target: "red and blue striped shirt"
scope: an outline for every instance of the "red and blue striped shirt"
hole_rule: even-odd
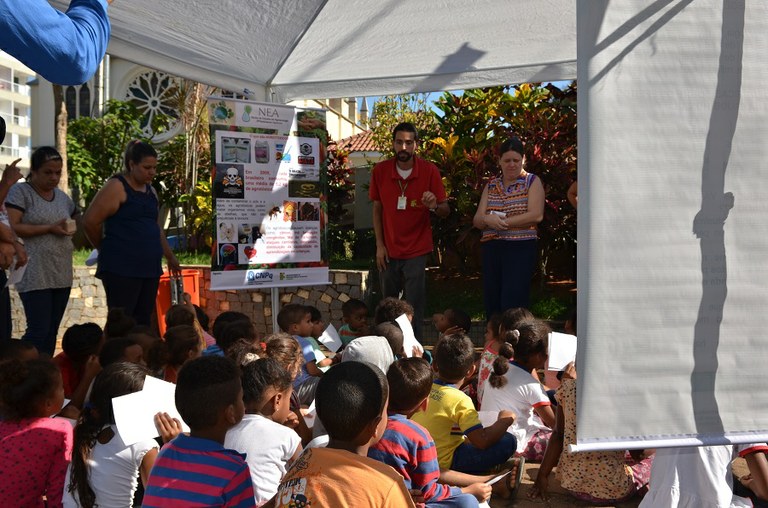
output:
[[[152,468],[146,488],[142,507],[147,508],[159,507],[167,508],[182,507],[186,508],[211,506],[240,508],[256,506],[250,472],[243,455],[233,450],[226,449],[220,444],[214,441],[181,434],[161,449]]]
[[[389,413],[387,426],[380,441],[369,449],[368,456],[393,467],[404,479],[407,488],[421,490],[427,503],[444,500],[462,493],[460,488],[438,483],[440,471],[435,444],[430,434],[424,427],[400,414]]]

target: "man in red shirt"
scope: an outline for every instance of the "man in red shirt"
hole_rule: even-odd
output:
[[[425,279],[426,257],[433,249],[431,222],[431,212],[442,218],[449,216],[450,210],[438,168],[433,164],[414,155],[418,142],[417,131],[413,124],[404,122],[397,125],[393,132],[393,140],[395,157],[379,163],[374,167],[371,177],[369,195],[373,203],[373,222],[377,248],[376,259],[379,270],[383,297],[400,297],[400,293],[414,308],[413,328],[417,338],[421,339],[425,300]]]

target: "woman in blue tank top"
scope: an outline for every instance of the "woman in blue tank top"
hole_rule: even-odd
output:
[[[151,182],[157,171],[157,153],[151,145],[140,141],[131,141],[125,149],[125,172],[112,177],[96,195],[85,214],[84,223],[86,235],[94,247],[99,250],[97,276],[101,279],[105,289],[108,308],[123,308],[127,315],[133,316],[140,325],[149,325],[154,306],[160,277],[162,273],[161,259],[165,255],[170,272],[180,272],[180,266],[173,253],[158,222],[159,210],[159,200]]]

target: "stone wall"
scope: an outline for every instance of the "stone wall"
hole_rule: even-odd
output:
[[[331,285],[279,288],[280,304],[296,303],[316,306],[323,314],[326,319],[338,326],[341,322],[341,307],[344,302],[352,298],[368,301],[371,293],[370,271],[352,271],[330,270]],[[242,312],[252,317],[258,334],[272,333],[272,308],[270,289],[252,289],[217,291],[210,291],[210,267],[191,266],[186,268],[198,269],[202,275],[200,298],[200,305],[206,312],[212,323],[220,313],[229,310]],[[59,340],[67,328],[72,325],[92,321],[104,327],[107,314],[106,299],[101,281],[95,277],[95,268],[75,266],[74,271],[74,279],[68,307],[59,330]],[[26,327],[26,322],[21,302],[16,291],[12,287],[11,292],[14,337],[21,337]]]

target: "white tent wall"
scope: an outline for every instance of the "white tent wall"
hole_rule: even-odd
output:
[[[417,2],[400,0],[166,0],[116,0],[109,9],[113,29],[108,53],[172,74],[232,90],[250,88],[257,100],[287,102],[295,99],[379,95],[467,88],[525,82],[573,79],[576,73],[576,6],[572,0],[426,0]],[[53,0],[53,5],[64,11],[69,2]]]
[[[768,10],[764,3],[739,0],[655,1],[634,0],[578,1],[579,72],[579,315],[578,449],[673,446],[686,444],[766,441],[768,437],[768,392],[762,385],[768,357],[765,310],[768,302],[768,206],[768,180],[765,175],[768,146],[765,55],[768,48]]]

